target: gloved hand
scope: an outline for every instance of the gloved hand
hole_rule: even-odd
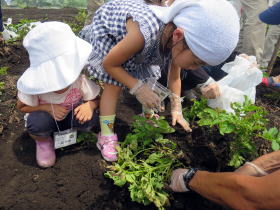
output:
[[[175,192],[186,192],[190,190],[185,186],[185,184],[183,178],[183,174],[185,174],[188,170],[189,169],[184,169],[180,168],[178,169],[177,169],[172,172],[171,179],[171,184],[168,186]]]
[[[250,67],[253,68],[258,68],[259,66],[257,62],[255,57],[253,56],[249,56],[246,54],[241,54],[238,56],[240,56],[246,59],[251,63]]]
[[[175,126],[177,122],[178,123],[188,132],[190,132],[193,130],[190,127],[188,122],[184,119],[182,112],[182,108],[181,104],[182,100],[180,97],[173,93],[170,96],[171,106],[172,124],[172,126]]]
[[[151,108],[160,109],[160,100],[159,96],[155,93],[154,94],[153,90],[140,80],[138,80],[138,81],[134,87],[129,90],[130,94],[135,95],[137,99],[144,107]]]
[[[197,86],[200,87],[201,92],[204,97],[208,99],[214,99],[220,96],[221,95],[219,86],[217,82],[215,82],[215,80],[213,78],[209,77],[209,79],[204,83]]]
[[[206,86],[201,88],[201,92],[204,97],[208,99],[214,99],[220,96],[221,95],[220,90],[218,83],[214,82],[215,83],[212,83]]]

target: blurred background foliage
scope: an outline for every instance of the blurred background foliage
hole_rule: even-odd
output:
[[[2,8],[24,8],[28,7],[45,8],[63,8],[67,7],[76,8],[86,8],[87,2],[87,0],[5,0],[0,0],[1,2]]]

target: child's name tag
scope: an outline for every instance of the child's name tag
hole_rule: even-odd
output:
[[[73,129],[68,129],[60,132],[56,132],[54,133],[54,137],[55,149],[56,149],[68,146],[76,143],[77,135],[77,130]]]

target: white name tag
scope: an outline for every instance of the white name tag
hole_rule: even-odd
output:
[[[60,132],[56,132],[54,133],[54,137],[55,149],[56,149],[68,146],[76,143],[77,135],[77,130],[73,129],[68,129]]]

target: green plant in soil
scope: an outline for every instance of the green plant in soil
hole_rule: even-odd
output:
[[[116,185],[121,187],[127,185],[130,192],[130,196],[132,200],[146,205],[153,203],[160,209],[169,204],[168,193],[165,189],[165,183],[169,178],[173,169],[181,165],[178,160],[180,153],[176,148],[176,143],[164,138],[163,134],[172,133],[174,130],[163,117],[156,119],[154,118],[148,119],[139,116],[135,116],[135,120],[132,125],[132,132],[128,134],[123,142],[121,142],[118,148],[118,161],[109,166],[105,176],[112,179]]]
[[[5,86],[5,82],[0,82],[0,96],[4,95],[3,94],[2,90],[4,90]],[[1,103],[1,99],[0,101]]]
[[[78,34],[84,26],[85,21],[87,16],[87,13],[85,9],[80,9],[78,13],[79,14],[74,17],[75,20],[72,22],[67,22],[67,23],[71,28],[75,34]]]
[[[8,67],[0,67],[0,76],[8,75],[7,74]]]
[[[271,141],[271,146],[274,151],[276,151],[280,149],[280,131],[275,127],[268,129],[267,131],[267,129],[263,132],[262,137],[267,140]]]
[[[190,110],[188,114],[186,109],[184,115],[184,116],[193,118],[198,117],[197,125],[202,126],[217,127],[221,135],[231,134],[227,136],[231,139],[230,144],[230,158],[229,165],[237,168],[247,159],[254,158],[257,154],[255,143],[253,140],[255,136],[256,137],[260,136],[263,132],[267,123],[267,119],[264,118],[266,112],[263,108],[256,106],[249,101],[246,96],[244,104],[237,103],[233,103],[231,106],[235,113],[226,113],[226,111],[218,109],[214,109],[207,107],[206,99],[202,99],[201,102],[197,101],[194,102],[194,106]]]
[[[23,40],[23,39],[30,30],[35,27],[35,25],[31,26],[32,21],[33,22],[36,22],[36,20],[24,19],[20,19],[18,23],[16,24],[11,24],[7,26],[7,29],[12,31],[16,33],[18,36],[15,38],[8,40],[9,43],[16,42],[14,41],[19,41]]]

